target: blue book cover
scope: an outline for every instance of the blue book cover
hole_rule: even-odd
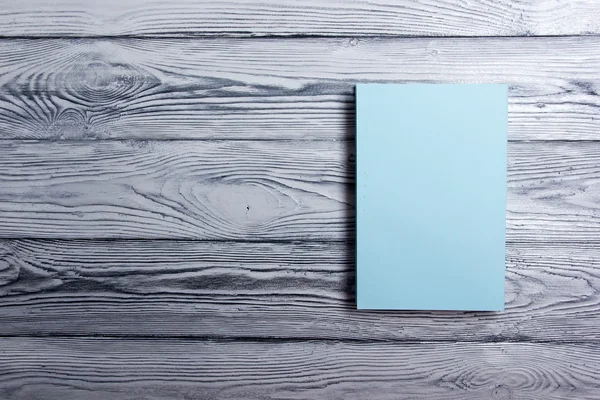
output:
[[[508,89],[506,85],[490,84],[359,84],[356,89],[357,147],[357,308],[363,309],[442,310],[472,310],[495,311],[504,309]]]

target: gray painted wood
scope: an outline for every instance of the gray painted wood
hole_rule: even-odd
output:
[[[219,141],[171,142],[5,142],[0,142],[0,237],[123,238],[167,238],[261,240],[331,239],[344,240],[352,229],[353,209],[352,183],[354,163],[351,144],[341,142]]]
[[[597,399],[600,388],[600,347],[589,344],[474,343],[424,343],[414,344],[380,343],[298,342],[288,343],[195,341],[134,339],[122,340],[92,338],[68,339],[2,338],[0,342],[0,396],[7,400],[86,399],[112,399],[116,400],[147,399],[159,400],[184,399],[423,399],[431,400],[476,399],[508,400],[513,399]]]
[[[29,335],[135,336],[141,334],[156,337],[236,338],[340,340],[381,341],[465,341],[600,342],[600,246],[596,244],[509,244],[507,250],[506,311],[498,313],[472,312],[382,312],[356,311],[354,300],[355,267],[353,245],[341,243],[244,243],[222,242],[9,240],[0,242],[0,336]]]
[[[203,36],[319,35],[334,36],[347,35],[365,36],[379,35],[432,36],[511,36],[600,34],[600,4],[594,0],[563,1],[547,0],[523,0],[516,2],[508,0],[476,1],[445,0],[419,1],[399,0],[351,1],[335,0],[280,0],[265,2],[254,0],[231,1],[181,0],[162,2],[147,0],[107,0],[100,2],[21,0],[4,6],[0,15],[0,33],[5,36],[87,36],[92,35]]]
[[[0,40],[0,139],[311,139],[354,139],[354,85],[358,82],[509,83],[509,139],[514,140],[597,140],[600,135],[600,37],[570,37],[565,38],[391,39],[316,38],[175,40],[170,39],[60,40]]]
[[[600,119],[600,5],[597,1],[381,1],[193,1],[161,2],[138,0],[96,2],[21,0],[0,10],[0,191],[0,269],[0,399],[67,399],[364,398],[481,399],[598,399],[600,391],[598,349],[600,342],[599,269]],[[358,82],[506,83],[510,85],[506,313],[435,312],[358,312],[354,310],[353,193],[354,146],[353,85]]]
[[[0,147],[0,238],[118,238],[230,240],[325,240],[346,241],[354,238],[354,142],[302,141],[298,142],[278,141],[97,141],[53,142],[2,141]],[[600,142],[510,142],[508,155],[507,241],[512,242],[598,242],[600,235],[597,200],[600,192]]]

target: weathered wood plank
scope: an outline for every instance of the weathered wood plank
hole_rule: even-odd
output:
[[[506,311],[499,313],[469,312],[394,312],[356,311],[354,294],[355,270],[353,245],[340,243],[250,243],[157,241],[87,241],[11,240],[0,243],[0,335],[146,335],[168,337],[276,338],[429,341],[509,341],[600,342],[600,248],[597,244],[535,245],[509,244],[507,250]]]
[[[600,143],[596,142],[548,144],[544,143],[509,143],[508,158],[507,221],[507,240],[513,242],[525,242],[541,240],[572,241],[592,241],[597,243],[600,238]]]
[[[572,37],[568,38],[462,39],[305,39],[271,40],[267,39],[161,40],[122,39],[118,40],[0,40],[0,139],[6,139],[255,139],[352,139],[354,135],[354,85],[359,82],[509,83],[509,139],[514,140],[600,140],[600,37]]]
[[[600,349],[598,345],[505,343],[443,343],[431,344],[298,342],[288,343],[151,340],[2,338],[0,342],[0,397],[9,400],[66,400],[87,398],[124,400],[135,399],[317,399],[475,399],[490,398],[495,400],[518,399],[597,399],[600,388]]]
[[[373,1],[307,0],[282,0],[263,2],[252,0],[221,1],[209,0],[182,0],[163,2],[144,0],[85,2],[62,0],[49,2],[42,0],[22,0],[5,7],[0,15],[0,33],[4,36],[93,36],[124,35],[169,36],[222,35],[239,36],[337,35],[466,36],[579,35],[600,33],[600,5],[593,0],[558,2],[550,0],[528,0],[516,2],[505,0],[483,1],[435,0],[427,2],[377,0]]]
[[[190,141],[118,142],[112,141],[52,142],[2,141],[0,145],[0,238],[154,238],[224,240],[353,240],[354,224],[354,143],[314,141]],[[509,148],[507,240],[521,242],[555,241],[562,242],[598,241],[600,234],[598,198],[600,191],[600,142],[510,142]]]
[[[350,183],[353,175],[352,144],[337,142],[143,142],[52,142],[20,143],[0,141],[0,237],[60,237],[236,239],[240,240],[345,238],[352,228],[353,209]]]

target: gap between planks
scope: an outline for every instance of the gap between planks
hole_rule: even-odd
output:
[[[0,41],[23,40],[125,40],[187,40],[191,41],[229,39],[255,41],[284,40],[341,39],[375,40],[380,39],[408,40],[423,39],[439,40],[472,39],[498,39],[502,40],[537,39],[600,38],[600,33],[586,34],[527,35],[479,35],[475,36],[459,35],[410,35],[380,34],[358,35],[341,34],[337,35],[309,34],[272,35],[254,36],[239,32],[225,33],[217,35],[198,34],[190,35],[183,33],[172,32],[168,34],[140,35],[94,35],[90,36],[82,35],[54,35],[50,36],[28,35],[0,35]]]
[[[430,339],[422,340],[395,338],[391,339],[381,339],[371,338],[367,339],[349,338],[306,337],[283,337],[244,336],[168,335],[118,334],[61,334],[0,334],[0,339],[22,338],[43,339],[47,338],[58,339],[103,339],[134,340],[163,341],[182,340],[192,342],[237,343],[270,343],[275,344],[320,342],[325,343],[388,344],[408,345],[419,344],[479,344],[484,343],[505,344],[520,344],[593,345],[600,345],[600,339],[584,339],[566,340],[511,337],[484,337],[473,340],[451,339]]]

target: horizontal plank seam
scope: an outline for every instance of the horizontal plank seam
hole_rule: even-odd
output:
[[[91,237],[72,238],[52,237],[53,238],[45,237],[16,236],[6,237],[0,236],[0,241],[43,241],[50,242],[54,241],[73,242],[85,241],[104,242],[132,242],[137,241],[152,242],[163,241],[167,242],[210,243],[238,243],[242,244],[246,243],[251,244],[279,244],[326,243],[353,244],[356,240],[338,239],[333,239],[329,240],[323,239],[270,239],[266,240],[256,239],[204,239],[158,237],[154,238],[116,237],[101,237],[97,238]]]
[[[352,138],[339,139],[289,138],[291,139],[279,138],[229,138],[224,139],[206,138],[175,138],[171,139],[161,138],[150,138],[146,139],[140,138],[130,138],[84,139],[67,139],[41,138],[37,139],[21,138],[6,138],[0,137],[0,143],[5,142],[11,142],[19,144],[40,143],[90,144],[91,143],[139,143],[162,142],[206,142],[221,143],[244,142],[261,142],[304,143],[313,142],[318,143],[322,142],[331,143],[335,142],[353,144],[357,141]],[[550,143],[554,144],[567,143],[579,143],[583,144],[587,143],[591,144],[600,143],[600,139],[584,139],[580,140],[576,139],[508,139],[508,143],[530,143],[534,144],[541,143]]]
[[[6,237],[0,236],[0,241],[24,241],[47,242],[95,242],[99,243],[130,242],[165,242],[188,243],[215,243],[224,244],[228,243],[251,244],[341,244],[353,245],[357,243],[355,239],[269,239],[265,240],[257,239],[206,239],[157,237],[156,238],[140,237],[100,237],[96,238],[92,237],[71,238],[57,237],[38,237],[22,236]],[[553,245],[600,245],[600,239],[598,240],[578,240],[568,241],[562,240],[558,241],[536,240],[507,240],[505,245],[538,245],[542,246]]]
[[[181,238],[155,237],[157,238],[113,237],[101,237],[97,238],[91,237],[72,238],[52,237],[4,237],[0,236],[0,242],[5,241],[24,241],[47,242],[95,242],[99,243],[130,242],[162,242],[193,243],[216,243],[223,244],[227,243],[254,244],[343,244],[353,245],[356,244],[356,239],[266,239],[206,239]],[[597,240],[550,241],[540,240],[507,240],[505,245],[538,245],[542,246],[553,245],[600,245],[600,238]]]
[[[564,340],[538,339],[521,336],[510,337],[506,336],[492,336],[474,340],[436,339],[432,340],[396,339],[369,339],[347,338],[307,337],[288,337],[230,336],[201,335],[197,336],[191,335],[122,335],[114,334],[108,335],[104,334],[90,335],[72,335],[64,334],[32,334],[22,335],[16,334],[12,335],[0,334],[0,339],[22,338],[63,339],[104,339],[168,341],[177,340],[186,341],[230,343],[235,342],[258,343],[291,343],[314,342],[341,343],[367,343],[413,344],[446,343],[450,344],[473,343],[512,343],[535,344],[553,344],[600,345],[600,339],[586,339]]]
[[[127,242],[165,242],[188,243],[217,243],[221,244],[232,243],[232,244],[239,243],[286,244],[300,244],[304,243],[317,244],[319,243],[328,244],[332,243],[349,244],[355,243],[355,239],[269,239],[255,240],[247,239],[218,239],[175,238],[161,237],[154,238],[142,237],[138,238],[132,237],[117,237],[113,238],[109,237],[100,237],[96,238],[90,237],[75,238],[49,237],[0,237],[0,241],[24,241],[47,242],[89,242],[104,243]],[[600,243],[600,240],[578,240],[572,241],[568,240],[556,241],[543,241],[536,240],[532,241],[520,240],[507,240],[506,244],[514,245],[518,244],[565,245],[579,244],[586,245],[596,245]]]
[[[95,39],[99,40],[116,39],[146,39],[150,40],[163,39],[187,39],[191,40],[214,39],[245,39],[254,40],[275,39],[279,40],[284,39],[349,39],[353,38],[366,39],[435,39],[475,39],[480,38],[484,39],[553,38],[557,38],[600,37],[600,33],[578,34],[536,35],[533,34],[517,35],[413,35],[391,34],[366,34],[346,35],[334,34],[330,35],[324,34],[257,34],[242,31],[238,32],[231,32],[210,34],[206,33],[172,32],[161,34],[126,34],[104,35],[0,35],[0,40],[25,39],[37,40],[60,39]]]
[[[350,142],[352,143],[356,141],[350,138],[344,139],[329,139],[285,138],[233,138],[229,137],[225,139],[207,138],[150,138],[146,139],[142,138],[130,138],[82,139],[71,139],[41,138],[37,139],[19,138],[12,138],[0,137],[0,142],[42,143],[65,143],[69,144],[86,143],[96,143],[100,142],[107,143],[114,142],[118,143],[125,142],[210,142],[297,142]],[[572,140],[576,142],[579,140]]]

